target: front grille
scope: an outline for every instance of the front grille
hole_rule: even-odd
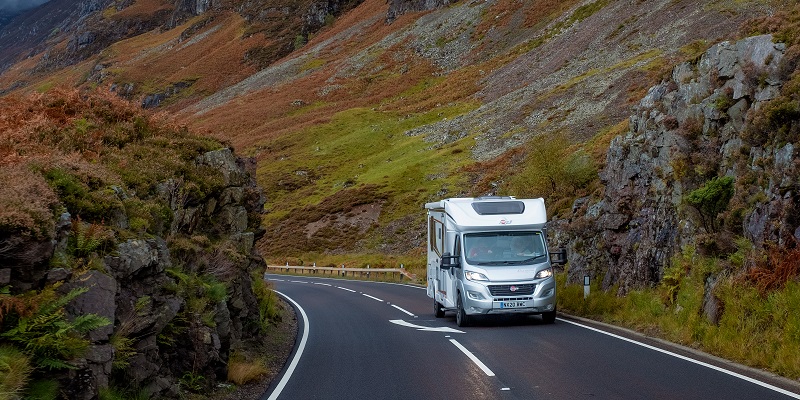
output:
[[[490,293],[494,296],[516,296],[529,295],[533,294],[536,284],[521,284],[519,285],[490,285],[489,287]],[[512,291],[511,287],[515,287],[517,289]]]

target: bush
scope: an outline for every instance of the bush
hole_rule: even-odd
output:
[[[698,211],[702,224],[706,231],[710,233],[717,232],[717,216],[726,209],[734,193],[734,181],[733,177],[726,176],[721,178],[714,178],[708,181],[704,186],[693,191],[686,197],[686,202]]]

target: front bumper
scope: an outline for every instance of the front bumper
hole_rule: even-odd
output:
[[[532,294],[517,295],[506,293],[499,295],[492,295],[487,284],[471,281],[464,283],[464,306],[466,314],[471,315],[510,314],[540,314],[546,312],[553,312],[556,308],[556,300],[555,277],[550,277],[542,280],[519,282],[492,282],[491,285],[525,285],[534,284],[535,288]]]

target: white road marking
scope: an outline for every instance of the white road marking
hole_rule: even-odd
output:
[[[309,334],[309,320],[303,308],[295,301],[281,292],[275,291],[275,292],[288,300],[299,310],[302,317],[304,330],[303,331],[301,340],[296,353],[282,378],[268,399],[269,400],[276,400],[283,390],[291,377],[298,364],[306,345]]]
[[[512,389],[508,388],[501,388],[501,391],[509,391]]]
[[[747,376],[697,360],[656,347],[598,329],[572,321],[562,319],[558,317],[558,320],[600,333],[650,349],[659,352],[708,368],[712,369],[749,382],[777,392],[796,399],[800,399],[800,394],[794,393]]]
[[[429,327],[421,326],[402,320],[390,320],[390,322],[399,325],[414,328],[420,331],[446,332],[453,333],[464,333],[464,332],[452,328],[446,327]]]
[[[281,279],[269,279],[267,280],[281,282],[285,282],[285,280]]]
[[[351,292],[355,293],[357,291],[353,290],[347,288],[336,286],[336,288],[337,288]]]
[[[414,314],[398,306],[393,304],[392,307],[393,307],[413,317],[417,317]]]
[[[367,297],[380,302],[384,302],[383,300],[369,295],[367,294],[362,293],[363,296]]]
[[[309,283],[305,281],[301,281],[291,280],[288,282],[295,283],[307,284]]]
[[[325,283],[318,282],[314,282],[314,284],[319,285],[326,286],[330,286],[328,287],[332,286],[332,285]]]
[[[450,339],[451,344],[452,343],[473,361],[486,375],[491,377],[496,375],[471,352],[464,347],[458,342],[454,339]]]

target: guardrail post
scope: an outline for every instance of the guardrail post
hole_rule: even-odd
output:
[[[369,280],[370,277],[370,273],[371,272],[367,271],[366,275]],[[370,269],[370,265],[368,263],[367,267],[368,271]]]
[[[313,268],[314,268],[312,272],[315,274],[317,273],[317,269],[316,271],[317,265],[316,267],[316,262],[313,262]]]

